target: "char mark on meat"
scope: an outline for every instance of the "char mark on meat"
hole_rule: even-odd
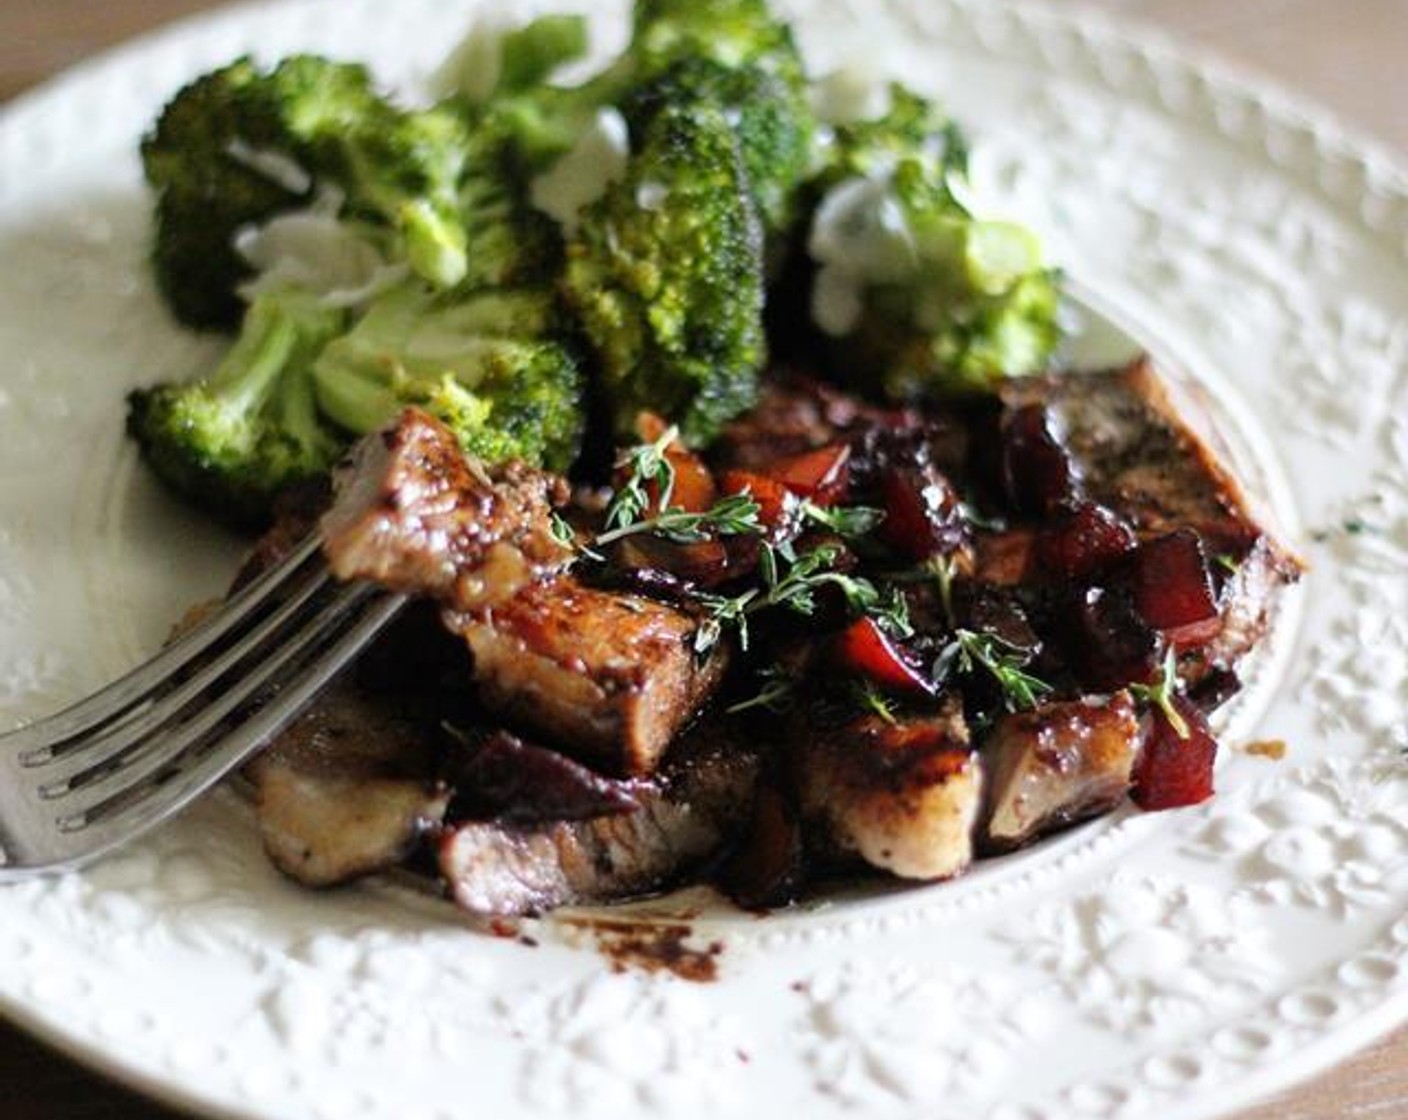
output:
[[[900,877],[921,880],[947,879],[965,871],[973,858],[974,830],[982,807],[983,765],[970,746],[968,730],[957,700],[950,700],[935,714],[891,720],[868,714],[831,722],[814,710],[801,716],[793,733],[801,812],[813,843],[843,858],[858,859]]]

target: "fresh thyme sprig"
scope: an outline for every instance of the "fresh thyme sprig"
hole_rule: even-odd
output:
[[[895,726],[899,724],[895,714],[894,702],[883,695],[872,682],[860,680],[851,681],[849,692],[852,698],[859,707],[876,716],[886,723]]]
[[[1191,731],[1186,720],[1173,703],[1177,685],[1177,660],[1175,650],[1170,646],[1162,663],[1158,679],[1151,685],[1134,683],[1129,686],[1130,691],[1136,698],[1159,708],[1170,726],[1181,740],[1189,739]]]
[[[605,526],[608,531],[632,525],[640,521],[651,504],[650,485],[655,487],[657,509],[669,509],[675,482],[675,469],[666,452],[678,438],[678,428],[671,425],[656,440],[639,445],[624,452],[616,464],[618,470],[626,471],[625,480],[616,491],[607,510]]]
[[[853,538],[867,535],[875,530],[886,517],[883,510],[865,506],[844,506],[822,507],[809,500],[801,502],[801,514],[804,519],[844,537]]]
[[[981,668],[991,675],[1002,691],[1004,707],[1013,712],[1033,709],[1040,700],[1055,691],[1049,683],[1024,670],[1030,655],[1025,650],[990,632],[980,633],[961,628],[955,631],[954,638],[940,653],[934,664],[933,675],[936,681],[942,682],[955,672],[972,673]]]
[[[944,618],[949,626],[955,626],[955,614],[953,604],[953,585],[957,570],[956,561],[951,554],[934,556],[924,564],[924,570],[932,576],[938,590]]]
[[[664,508],[656,515],[624,524],[599,534],[595,539],[596,545],[605,545],[634,534],[650,533],[679,544],[689,544],[720,536],[744,536],[761,534],[765,528],[760,520],[761,506],[746,492],[723,497],[704,512],[690,512],[676,507]]]
[[[797,682],[794,677],[785,672],[781,666],[775,664],[762,669],[758,675],[760,687],[756,694],[727,708],[726,713],[733,714],[763,708],[773,712],[785,711],[792,706]]]
[[[707,613],[695,635],[694,648],[697,655],[707,653],[720,639],[726,626],[735,626],[741,649],[747,651],[749,644],[749,618],[760,611],[773,608],[786,609],[801,615],[812,615],[816,609],[816,594],[821,588],[829,586],[838,589],[852,610],[869,613],[881,603],[881,594],[870,581],[835,570],[844,550],[834,545],[825,545],[799,555],[788,545],[775,546],[764,542],[759,555],[759,571],[763,578],[763,586],[751,588],[732,596],[702,593],[693,598]]]

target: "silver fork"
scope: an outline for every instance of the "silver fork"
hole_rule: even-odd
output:
[[[336,582],[327,570],[315,535],[232,597],[225,606],[129,674],[66,710],[0,737],[0,881],[74,867],[115,848],[173,816],[269,740],[400,611],[406,599],[365,584]]]

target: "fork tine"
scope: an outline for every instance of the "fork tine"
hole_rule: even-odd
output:
[[[320,549],[320,538],[314,533],[299,544],[289,556],[231,596],[221,610],[162,649],[155,656],[111,684],[66,709],[0,737],[0,749],[26,751],[62,743],[117,718],[148,695],[163,682],[175,676],[183,666],[248,621],[268,604],[277,588],[297,573]]]
[[[155,826],[186,806],[277,733],[401,610],[407,600],[405,596],[382,594],[365,600],[352,625],[298,667],[293,676],[281,685],[276,697],[228,734],[216,740],[209,749],[169,781],[149,788],[145,794],[69,835],[87,841],[77,859],[85,861]]]
[[[288,624],[333,580],[326,569],[318,569],[299,581],[277,608],[213,658],[168,691],[159,694],[149,706],[135,707],[128,718],[113,721],[110,729],[99,724],[80,741],[59,752],[31,750],[20,754],[20,765],[30,771],[41,796],[50,796],[49,790],[64,787],[98,767],[115,761],[203,694],[241,662],[284,631]]]
[[[216,696],[203,703],[198,695],[189,703],[174,707],[158,705],[138,722],[146,724],[144,737],[137,750],[115,760],[99,759],[77,774],[77,779],[94,776],[70,787],[40,786],[40,795],[51,801],[63,829],[66,821],[81,820],[173,765],[187,751],[205,742],[241,708],[277,688],[280,674],[313,654],[333,636],[361,617],[360,607],[380,593],[370,585],[342,585],[332,599],[302,620],[298,628],[284,633],[267,655],[257,646],[245,642],[235,649],[254,663]]]

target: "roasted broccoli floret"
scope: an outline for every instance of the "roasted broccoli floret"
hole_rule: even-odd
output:
[[[407,405],[417,405],[434,414],[454,430],[466,448],[491,463],[514,458],[564,471],[575,457],[584,428],[583,389],[578,359],[562,332],[561,312],[549,290],[502,289],[466,295],[437,295],[410,283],[380,295],[350,332],[332,342],[319,357],[313,369],[317,403],[324,414],[350,433],[364,434],[386,425]]]
[[[256,526],[266,519],[274,497],[289,486],[324,474],[344,448],[346,437],[321,419],[315,404],[311,368],[318,353],[344,326],[344,313],[326,308],[305,293],[289,292],[262,293],[249,308],[239,339],[209,378],[181,384],[165,384],[131,393],[127,428],[160,478],[222,520],[240,526]]]
[[[793,197],[808,170],[815,124],[803,64],[788,25],[775,18],[764,0],[641,0],[636,4],[632,41],[627,53],[633,60],[636,83],[625,110],[634,128],[641,128],[658,108],[708,101],[723,107],[736,126],[748,178],[769,236],[786,232],[793,215]]]
[[[722,109],[707,105],[663,108],[647,123],[623,176],[582,213],[578,232],[569,242],[564,292],[597,356],[602,385],[618,434],[629,437],[639,409],[652,409],[678,422],[690,442],[703,445],[727,420],[752,404],[766,348],[762,322],[763,286],[762,230],[747,184],[733,128]]]
[[[634,10],[632,37],[628,53],[632,55],[642,79],[649,80],[683,58],[703,58],[733,69],[754,66],[776,74],[798,89],[805,88],[804,68],[789,26],[775,17],[766,0],[637,0]]]
[[[987,391],[999,378],[1036,372],[1046,364],[1058,340],[1056,280],[1033,233],[1015,223],[977,219],[954,192],[966,172],[966,149],[960,133],[926,100],[895,87],[890,112],[883,118],[838,128],[830,157],[810,187],[813,208],[806,249],[816,268],[810,309],[819,333],[821,355],[834,374],[858,388],[901,400]]]
[[[748,184],[769,237],[784,238],[793,220],[795,197],[808,172],[812,151],[813,123],[803,88],[791,84],[776,71],[754,64],[728,66],[707,58],[693,57],[676,62],[651,81],[637,88],[625,103],[625,116],[637,133],[647,127],[651,118],[662,109],[682,110],[692,106],[711,106],[722,109],[735,126]]]
[[[317,190],[335,190],[345,201],[345,213],[388,241],[391,256],[404,261],[430,283],[444,288],[462,281],[468,268],[468,235],[460,192],[471,145],[461,115],[439,108],[413,112],[397,108],[377,93],[365,67],[296,55],[266,73],[246,59],[202,77],[177,94],[141,145],[146,175],[157,194],[156,268],[159,282],[178,318],[195,326],[231,326],[241,311],[235,289],[250,272],[231,244],[238,229],[309,202]]]

